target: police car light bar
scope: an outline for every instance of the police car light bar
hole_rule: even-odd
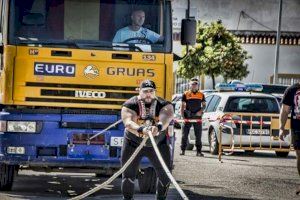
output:
[[[254,84],[249,83],[244,85],[246,86],[246,91],[253,91],[262,92],[263,88],[264,87],[260,84],[258,84],[252,83]]]
[[[231,83],[220,83],[216,85],[216,90],[219,91],[254,91],[261,92],[263,90],[263,86],[259,84],[255,84],[249,83],[251,84]]]

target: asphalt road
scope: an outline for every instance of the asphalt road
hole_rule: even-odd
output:
[[[187,151],[185,156],[179,156],[180,134],[179,132],[175,151],[175,167],[173,174],[176,179],[184,191],[191,200],[198,199],[218,199],[216,200],[230,199],[300,199],[300,196],[295,196],[295,191],[300,185],[300,179],[297,172],[295,154],[293,151],[287,158],[279,158],[272,152],[254,152],[252,155],[241,152],[237,152],[233,155],[229,156],[223,156],[223,163],[218,162],[217,156],[213,156],[204,150],[205,157],[195,157],[195,151]],[[56,173],[45,173],[29,171],[21,171],[16,179],[12,192],[0,193],[0,200],[21,199],[68,199],[84,192],[94,187],[109,177],[96,178],[94,174]],[[120,184],[121,180],[117,179],[107,188],[96,193],[87,199],[121,199]],[[182,199],[172,185],[168,194],[168,200]],[[154,199],[154,195],[147,195],[139,194],[137,185],[135,200],[141,200]]]

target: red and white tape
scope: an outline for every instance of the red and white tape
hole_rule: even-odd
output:
[[[174,119],[175,122],[180,123],[202,123],[202,119]]]
[[[241,124],[252,125],[250,124],[255,125],[271,125],[271,122],[270,121],[266,122],[262,121],[251,121],[247,120],[249,121],[242,120],[244,121],[238,120],[232,120],[228,119],[230,120],[225,120],[222,122],[232,122],[236,124]]]

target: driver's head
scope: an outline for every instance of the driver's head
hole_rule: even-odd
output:
[[[131,17],[133,27],[134,26],[140,26],[140,27],[144,24],[145,18],[145,12],[142,10],[135,10],[134,12],[133,10]]]
[[[155,83],[151,80],[145,80],[140,84],[139,93],[140,99],[144,100],[146,104],[147,103],[151,103],[152,101],[152,100],[156,99],[156,93],[155,95],[156,87]]]

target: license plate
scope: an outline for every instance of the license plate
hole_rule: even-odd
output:
[[[110,146],[121,147],[122,147],[123,143],[123,137],[111,137],[110,144]]]
[[[247,129],[246,132],[247,134],[252,135],[270,135],[270,130],[268,129]]]

